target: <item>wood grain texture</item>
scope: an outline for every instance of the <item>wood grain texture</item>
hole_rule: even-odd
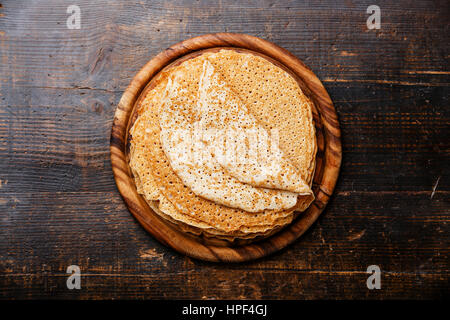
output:
[[[265,40],[245,34],[225,33],[203,35],[185,40],[170,47],[153,58],[134,77],[122,96],[115,113],[111,134],[111,158],[112,168],[118,188],[130,211],[134,216],[156,239],[182,253],[198,259],[217,262],[241,262],[261,258],[282,249],[300,237],[317,219],[331,197],[338,177],[342,156],[339,124],[331,99],[320,81],[309,68],[289,52]],[[216,246],[195,238],[191,237],[170,225],[158,216],[138,193],[128,164],[127,147],[128,135],[138,103],[146,94],[154,76],[168,65],[198,54],[206,50],[227,47],[249,50],[257,54],[263,54],[281,65],[296,77],[301,88],[315,104],[314,119],[318,140],[318,147],[316,159],[316,168],[313,184],[315,199],[308,209],[289,225],[269,238],[250,244],[235,246]]]
[[[381,30],[366,30],[368,1],[256,1],[252,2],[230,1],[77,1],[82,11],[82,29],[69,31],[65,25],[68,2],[56,1],[1,0],[0,21],[0,297],[5,298],[231,298],[427,299],[449,296],[450,147],[450,93],[448,1],[377,1],[382,13]],[[338,113],[342,136],[343,158],[340,176],[333,197],[313,227],[289,247],[266,258],[242,264],[224,266],[192,260],[158,243],[132,218],[118,192],[112,175],[109,154],[110,129],[119,99],[134,75],[152,57],[174,43],[199,35],[214,32],[246,33],[268,40],[288,50],[307,64],[321,80],[331,97]],[[81,290],[66,290],[66,267],[78,263],[83,274]],[[370,264],[378,264],[382,271],[382,290],[367,290],[365,271]]]

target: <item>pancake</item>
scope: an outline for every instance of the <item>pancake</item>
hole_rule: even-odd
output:
[[[312,112],[313,104],[309,98],[305,96],[294,77],[284,70],[260,56],[248,53],[238,53],[231,50],[220,50],[219,52],[205,53],[208,59],[235,93],[241,98],[260,124],[270,132],[275,127],[279,134],[279,145],[286,156],[300,172],[304,180],[311,185],[315,167],[315,158],[317,147]]]
[[[202,117],[201,121],[204,128],[215,128],[219,132],[224,132],[228,135],[240,135],[246,139],[248,132],[255,133],[255,140],[263,143],[255,143],[251,144],[264,148],[255,148],[257,152],[241,152],[238,157],[217,156],[220,152],[224,156],[223,146],[217,136],[210,135],[208,143],[212,146],[219,164],[238,180],[254,186],[290,191],[302,195],[310,195],[312,192],[301,176],[299,172],[284,155],[277,144],[278,138],[271,137],[266,129],[260,125],[239,97],[229,87],[207,58],[203,64],[203,70],[200,80],[198,104],[197,105]],[[226,147],[226,151],[235,149]]]
[[[175,209],[183,215],[206,223],[221,231],[230,232],[238,231],[243,227],[254,227],[262,225],[275,225],[278,219],[292,214],[292,210],[282,211],[267,210],[254,213],[221,205],[197,195],[184,185],[182,181],[172,168],[164,152],[160,142],[160,129],[158,123],[158,106],[147,104],[144,100],[145,110],[137,119],[132,131],[133,141],[139,133],[143,133],[141,137],[135,140],[140,143],[134,144],[133,157],[136,163],[132,163],[135,172],[139,175],[142,183],[148,182],[147,176],[150,175],[161,194],[174,205]]]
[[[277,227],[274,228],[272,225],[262,225],[258,227],[252,227],[251,232],[244,227],[241,232],[223,233],[206,224],[194,219],[187,217],[180,217],[180,213],[176,210],[170,202],[163,197],[160,197],[161,201],[147,201],[150,207],[162,218],[172,226],[188,234],[202,238],[204,242],[215,245],[243,244],[251,242],[257,239],[264,238],[274,233],[292,221],[293,216],[289,216],[280,219],[277,223]],[[139,193],[143,194],[139,178],[136,178],[136,184]]]
[[[270,159],[270,165],[267,165],[269,161],[249,161],[248,152],[244,155],[236,154],[238,148],[221,145],[222,149],[231,150],[232,155],[218,157],[216,141],[220,141],[219,136],[232,136],[232,133],[241,133],[244,139],[248,131],[266,133],[264,128],[259,127],[252,115],[248,113],[247,109],[222,81],[205,77],[205,70],[209,71],[208,76],[214,75],[212,65],[205,59],[198,90],[190,90],[194,86],[184,86],[177,80],[183,76],[178,72],[168,79],[165,98],[160,108],[159,116],[161,131],[160,138],[163,149],[173,169],[183,182],[188,187],[197,195],[217,203],[251,212],[257,212],[267,209],[278,210],[292,208],[296,203],[298,194],[308,195],[312,193],[296,169],[281,156],[281,150],[273,146],[265,152]],[[221,95],[226,103],[219,105],[217,101],[204,98]],[[215,85],[210,84],[211,80],[216,81]],[[274,188],[279,190],[266,189],[262,187]],[[208,81],[208,89],[204,84]]]
[[[139,106],[138,117],[131,130],[130,153],[130,166],[136,181],[136,187],[156,213],[183,231],[193,234],[230,241],[237,239],[253,239],[267,236],[293,221],[293,209],[301,211],[307,208],[313,199],[313,195],[304,186],[309,187],[314,173],[316,145],[314,127],[312,121],[312,104],[303,93],[295,80],[285,71],[264,58],[248,53],[240,53],[230,50],[222,50],[218,52],[208,52],[165,70],[155,79],[155,86],[147,94]],[[276,206],[271,206],[269,201],[257,206],[249,202],[241,201],[242,207],[234,208],[220,196],[210,199],[200,196],[187,186],[173,168],[166,154],[160,139],[161,134],[160,119],[168,94],[166,89],[170,78],[176,73],[180,75],[178,81],[192,92],[198,92],[201,83],[202,73],[204,78],[205,68],[219,79],[228,95],[227,101],[236,100],[247,109],[238,125],[252,118],[260,130],[272,133],[274,127],[278,132],[280,153],[285,162],[284,168],[292,165],[292,170],[297,189],[291,189],[273,174],[271,179],[257,179],[244,173],[241,166],[222,161],[214,152],[220,146],[215,139],[204,139],[204,151],[213,151],[209,153],[225,176],[233,178],[247,189],[267,192],[280,195],[284,192],[294,194],[297,201],[289,202]],[[197,106],[199,96],[175,95],[184,105]],[[207,101],[212,94],[205,92],[202,99],[212,105],[214,101]],[[206,91],[217,91],[217,84],[210,88],[203,86]],[[298,196],[300,190],[306,190],[303,195]],[[299,181],[304,189],[298,189]],[[237,196],[234,203],[239,203]]]

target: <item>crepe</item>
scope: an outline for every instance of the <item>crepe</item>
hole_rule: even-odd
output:
[[[316,143],[311,109],[313,105],[302,92],[297,83],[288,73],[261,57],[246,53],[240,53],[230,50],[223,50],[214,53],[209,52],[164,70],[154,81],[154,87],[149,91],[139,107],[139,115],[131,130],[130,153],[130,167],[134,174],[138,191],[160,216],[185,232],[230,241],[237,239],[253,239],[267,236],[291,222],[294,216],[291,206],[295,201],[287,202],[278,206],[258,205],[244,203],[243,207],[249,211],[239,208],[232,208],[219,197],[209,200],[193,192],[174,170],[166,154],[160,139],[161,132],[160,119],[168,93],[166,89],[170,78],[178,74],[178,80],[187,91],[199,92],[201,78],[205,79],[205,70],[215,75],[222,85],[219,92],[226,91],[228,95],[227,101],[235,100],[247,108],[242,119],[251,123],[257,123],[259,130],[263,129],[271,135],[274,128],[278,130],[280,154],[285,161],[284,168],[292,166],[292,171],[296,186],[288,191],[290,186],[273,174],[270,179],[255,178],[251,175],[246,175],[239,164],[232,164],[222,161],[215,151],[220,147],[219,140],[205,138],[201,141],[207,145],[203,150],[213,151],[209,153],[222,172],[237,181],[249,190],[257,190],[275,194],[294,194],[297,199],[295,209],[302,211],[308,207],[313,198],[312,193],[308,192],[315,165]],[[200,94],[191,96],[182,94],[177,96],[185,104],[196,107]],[[212,104],[210,92],[219,89],[207,87],[203,82],[203,100]],[[257,211],[262,208],[270,208],[275,210]],[[304,195],[297,197],[301,189]]]
[[[271,137],[265,128],[259,124],[253,115],[249,112],[247,107],[231,89],[212,65],[207,58],[203,64],[203,71],[200,78],[198,108],[202,116],[202,124],[204,128],[215,128],[219,132],[224,132],[228,135],[240,135],[246,138],[252,138],[245,133],[255,133],[255,140],[267,142],[258,145],[264,150],[254,150],[264,154],[258,157],[254,156],[257,152],[241,152],[239,157],[224,157],[223,145],[217,136],[210,135],[207,142],[214,151],[215,157],[221,166],[226,169],[228,173],[240,181],[255,186],[290,191],[302,195],[311,195],[311,190],[302,178],[298,170],[291,164],[277,144],[278,139]],[[258,144],[253,142],[253,147]],[[269,141],[275,142],[269,145]],[[226,148],[230,150],[235,148]]]
[[[270,148],[263,146],[267,158],[259,160],[250,156],[251,152],[238,152],[239,147],[221,144],[219,137],[241,136],[247,138],[248,132],[257,133],[261,136],[268,137],[267,131],[259,125],[243,104],[217,75],[209,60],[204,60],[198,91],[193,91],[181,84],[182,75],[176,73],[168,79],[165,98],[160,107],[159,123],[161,128],[160,136],[161,144],[173,170],[195,194],[217,203],[251,212],[258,212],[266,209],[279,210],[292,208],[297,203],[297,195],[312,195],[310,188],[302,179],[298,171],[284,158],[280,149],[272,144]],[[182,100],[189,95],[198,95],[196,105]],[[226,150],[228,154],[219,156],[219,149]],[[221,96],[221,101],[210,99]]]
[[[293,211],[278,211],[268,210],[253,213],[221,205],[197,195],[185,185],[172,168],[164,152],[160,142],[160,129],[158,123],[158,107],[154,105],[148,104],[143,112],[136,121],[132,131],[133,141],[139,133],[143,133],[141,137],[136,139],[133,150],[133,162],[131,164],[143,183],[153,180],[161,195],[163,196],[173,204],[176,210],[192,219],[196,219],[214,227],[215,229],[227,232],[239,231],[244,226],[256,227],[262,225],[274,225],[279,218],[285,217],[291,215]],[[147,178],[150,174],[151,178]]]
[[[317,147],[312,112],[313,104],[309,98],[305,96],[295,78],[283,69],[273,64],[263,57],[248,53],[238,53],[231,50],[222,50],[218,52],[205,54],[216,70],[237,95],[245,102],[250,111],[261,125],[269,131],[275,128],[279,135],[279,145],[288,159],[293,163],[307,183],[311,184],[314,173]]]

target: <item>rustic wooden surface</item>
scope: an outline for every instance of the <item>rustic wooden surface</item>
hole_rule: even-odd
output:
[[[381,9],[381,30],[366,30],[366,9],[373,1],[254,1],[244,4],[240,1],[75,1],[81,8],[81,30],[66,29],[67,7],[72,1],[0,1],[0,298],[325,298],[434,298],[449,295],[449,227],[450,205],[449,164],[450,134],[449,5],[447,1],[376,1]],[[200,262],[180,255],[158,243],[130,215],[115,186],[109,158],[109,138],[114,111],[122,93],[134,75],[151,57],[172,44],[200,34],[225,31],[251,34],[271,41],[289,50],[305,62],[322,80],[334,103],[340,118],[344,155],[340,178],[333,198],[317,222],[301,239],[279,253],[251,263],[228,265]],[[382,269],[382,290],[367,290],[365,269],[374,263]],[[66,268],[72,264],[80,265],[82,276],[81,290],[68,290]]]

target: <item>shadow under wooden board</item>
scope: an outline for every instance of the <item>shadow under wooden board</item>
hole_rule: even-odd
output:
[[[334,189],[338,177],[342,155],[339,124],[337,116],[331,100],[323,85],[313,72],[291,53],[265,40],[245,34],[219,33],[204,35],[186,40],[170,47],[153,58],[137,73],[124,93],[116,110],[112,129],[110,146],[112,167],[117,186],[130,211],[143,227],[162,243],[173,248],[179,252],[198,259],[219,262],[241,262],[261,258],[285,247],[297,239],[313,224],[325,207]],[[313,111],[317,142],[316,168],[312,186],[315,196],[314,202],[290,224],[270,237],[248,244],[229,246],[219,246],[206,243],[201,239],[190,236],[173,227],[157,215],[137,192],[132,174],[128,164],[127,146],[129,129],[135,118],[135,106],[151,85],[151,81],[163,68],[200,54],[207,50],[218,50],[225,47],[244,51],[263,56],[290,73],[297,81],[304,92],[315,104]]]

